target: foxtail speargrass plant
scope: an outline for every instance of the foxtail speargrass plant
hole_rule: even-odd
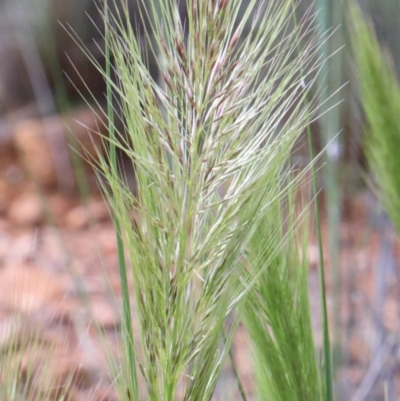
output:
[[[271,212],[264,215],[248,245],[248,262],[252,268],[249,274],[260,274],[244,305],[242,317],[251,338],[258,400],[285,401],[289,399],[304,400],[319,400],[327,399],[324,395],[324,386],[319,371],[312,332],[308,288],[308,262],[307,258],[308,234],[308,209],[300,204],[299,196],[295,201],[294,192],[290,191],[284,203],[280,198],[271,205]],[[276,224],[276,216],[285,217],[281,225]],[[286,237],[288,240],[282,245],[282,239]]]
[[[25,400],[40,401],[63,400],[68,399],[68,395],[73,382],[73,374],[69,377],[65,378],[65,382],[60,382],[51,371],[51,366],[55,359],[53,352],[53,344],[46,343],[41,338],[41,332],[42,326],[37,321],[33,323],[28,321],[27,317],[15,315],[13,318],[3,319],[0,328],[0,336],[1,340],[0,349],[0,400],[9,401],[16,401]]]
[[[293,1],[272,1],[186,0],[187,16],[182,20],[177,1],[148,0],[142,2],[141,17],[148,22],[145,35],[159,64],[161,79],[157,81],[150,76],[139,39],[135,36],[127,2],[122,0],[111,13],[107,1],[104,8],[106,69],[92,60],[103,73],[108,85],[109,151],[96,162],[103,179],[102,184],[114,212],[119,246],[124,312],[126,363],[120,374],[123,398],[171,401],[180,396],[186,401],[211,400],[241,315],[252,333],[257,331],[256,320],[267,330],[271,329],[270,345],[260,347],[264,352],[274,347],[273,357],[279,357],[279,369],[270,375],[270,396],[283,385],[281,399],[322,400],[324,396],[313,344],[306,290],[305,270],[299,265],[292,284],[288,268],[297,269],[295,256],[278,263],[293,231],[294,220],[277,207],[296,187],[289,160],[292,148],[316,112],[307,100],[312,98],[310,89],[320,65],[317,55],[317,40],[310,15],[293,27]],[[115,155],[116,148],[132,161],[136,176],[137,196],[133,195],[119,169]],[[268,288],[275,288],[282,310],[291,312],[280,320],[270,315],[269,300],[255,302],[268,292]],[[294,310],[298,320],[289,323],[286,331],[272,325],[293,317]],[[132,329],[131,306],[139,325],[138,339]],[[114,123],[115,113],[124,125],[123,132],[118,132]],[[271,359],[265,367],[269,371],[275,366]],[[127,290],[130,278],[133,283],[132,293]],[[128,255],[129,264],[125,262],[123,247]]]
[[[374,175],[381,194],[381,199],[398,233],[400,233],[400,160],[398,153],[400,142],[400,122],[398,118],[400,107],[400,86],[393,65],[381,48],[372,28],[364,19],[360,11],[354,3],[349,10],[353,28],[352,33],[353,47],[357,65],[357,74],[359,83],[361,102],[366,116],[367,124],[365,140],[365,149],[369,164]]]

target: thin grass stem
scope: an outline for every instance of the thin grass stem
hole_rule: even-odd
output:
[[[331,348],[327,308],[326,293],[325,266],[324,259],[323,245],[319,201],[318,202],[319,195],[317,179],[317,173],[315,163],[311,163],[311,168],[312,188],[314,195],[315,224],[317,232],[318,252],[318,259],[320,282],[320,291],[323,333],[323,341],[324,363],[326,398],[327,401],[333,401],[333,387],[332,364]],[[315,159],[313,142],[311,129],[310,125],[306,125],[309,157],[312,162]],[[294,1],[293,4],[292,13],[293,15],[294,25],[298,26],[296,11]],[[307,93],[305,93],[303,97],[303,102],[307,102]],[[302,66],[301,69],[301,75],[304,76],[304,71]]]
[[[128,370],[130,387],[129,390],[131,395],[133,393],[134,400],[138,399],[138,388],[136,366],[134,338],[132,324],[132,318],[126,263],[121,227],[118,215],[114,214],[114,221],[116,234],[118,258],[123,304],[123,328],[126,339],[125,345],[127,348]],[[110,145],[110,159],[112,168],[117,172],[117,158],[115,142],[116,141],[113,104],[113,96],[110,82],[111,76],[111,68],[109,40],[109,32],[110,28],[108,0],[105,0],[104,6],[105,30],[105,51],[106,67],[105,72],[108,79],[106,79],[107,89],[107,108],[109,127]]]

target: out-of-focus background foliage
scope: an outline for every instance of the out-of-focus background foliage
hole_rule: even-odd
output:
[[[101,122],[86,105],[84,98],[93,104],[92,92],[100,108],[105,104],[103,79],[69,35],[73,30],[95,57],[102,63],[102,22],[94,0],[0,0],[0,242],[0,283],[7,280],[8,268],[22,265],[21,280],[43,280],[41,274],[52,275],[59,288],[64,273],[73,278],[74,296],[80,297],[79,287],[83,283],[95,305],[94,311],[106,327],[118,324],[118,318],[101,290],[99,275],[93,267],[100,262],[92,256],[100,249],[102,263],[114,266],[110,274],[115,277],[115,249],[112,228],[106,209],[98,195],[94,176],[87,164],[77,157],[81,144],[90,152],[99,139],[93,132],[104,131]],[[342,101],[335,110],[312,127],[317,150],[327,149],[319,181],[322,189],[324,242],[326,246],[331,314],[338,400],[371,401],[400,399],[400,283],[399,248],[391,223],[367,183],[371,175],[363,152],[364,117],[355,76],[354,53],[350,45],[352,22],[348,15],[345,1],[320,0],[312,3],[320,11],[316,20],[323,29],[335,30],[324,49],[326,55],[344,46],[327,64],[324,79],[320,81],[330,93],[347,83],[331,102]],[[385,53],[389,55],[400,78],[400,2],[396,0],[359,0],[359,5],[372,22]],[[91,365],[79,380],[84,382],[75,394],[85,394],[99,375]],[[313,247],[310,251],[310,290],[316,292],[316,251]],[[66,370],[77,370],[81,355],[63,361]],[[64,239],[55,245],[49,237],[48,227],[50,223]],[[137,11],[137,3],[131,0],[132,20],[139,36],[143,27],[134,16]],[[43,297],[39,308],[33,308],[31,315],[53,304],[53,298]],[[73,323],[65,333],[70,332],[79,337],[86,330],[77,329],[80,323],[72,319]],[[76,300],[69,300],[66,307],[75,316],[79,309]],[[305,0],[299,6],[299,18],[312,4]],[[158,74],[155,60],[150,57],[149,66],[154,77]],[[91,393],[94,398],[106,393],[107,386]],[[8,315],[0,294],[1,318]],[[30,296],[39,296],[34,285],[27,290]],[[95,241],[91,230],[93,221],[97,224]],[[66,288],[62,286],[53,295],[56,299]]]

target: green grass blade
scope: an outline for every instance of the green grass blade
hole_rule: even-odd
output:
[[[319,196],[316,167],[314,162],[315,160],[313,139],[310,124],[307,127],[307,132],[308,150],[311,163],[310,167],[312,187],[314,197],[315,227],[316,225],[318,248],[318,263],[320,282],[320,288],[321,308],[323,332],[324,375],[325,377],[325,399],[328,401],[333,401],[333,381],[331,344],[329,330],[326,287],[324,255],[321,225],[319,200]],[[298,26],[295,4],[293,3],[292,13],[294,21],[294,25]],[[303,96],[302,102],[308,102],[307,96]],[[302,70],[302,74],[305,75],[304,70]],[[326,7],[322,9],[326,11]],[[328,18],[325,14],[324,18]]]
[[[339,184],[339,167],[343,155],[341,149],[343,142],[341,134],[342,122],[341,116],[342,112],[341,101],[342,91],[336,91],[343,86],[343,51],[337,51],[344,45],[344,18],[345,2],[341,0],[319,0],[314,3],[318,9],[317,20],[320,31],[321,43],[321,54],[326,60],[320,75],[320,87],[324,88],[322,92],[323,101],[327,103],[327,112],[322,115],[319,122],[321,143],[326,150],[324,154],[325,163],[323,173],[326,210],[328,221],[328,251],[332,281],[333,316],[332,327],[332,341],[336,356],[341,354],[340,338],[340,289],[341,285],[340,252],[340,232],[342,189]],[[333,370],[340,361],[339,355],[333,362]],[[334,53],[334,57],[327,56]],[[331,35],[332,30],[336,31]],[[330,109],[332,105],[336,106]]]
[[[130,303],[131,299],[129,294],[127,270],[125,257],[124,244],[122,238],[122,234],[119,216],[115,214],[114,221],[116,233],[118,258],[121,285],[122,289],[123,309],[123,326],[126,337],[125,343],[127,355],[129,382],[129,391],[135,401],[139,398],[136,367],[134,338],[132,324],[132,316]],[[105,72],[108,79],[106,80],[107,86],[107,100],[110,142],[110,158],[112,169],[118,171],[117,163],[117,159],[115,143],[115,132],[114,117],[112,89],[110,83],[111,78],[109,36],[109,11],[108,0],[105,0],[104,17],[105,15],[105,44],[106,66]],[[113,196],[120,196],[117,193]]]

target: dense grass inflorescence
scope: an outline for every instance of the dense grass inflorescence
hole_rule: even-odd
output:
[[[263,374],[255,374],[260,392],[267,387],[270,397],[283,385],[281,399],[322,400],[323,389],[313,344],[307,293],[306,262],[299,257],[283,257],[284,253],[298,249],[294,234],[299,221],[281,205],[292,198],[298,187],[289,157],[294,145],[316,112],[310,103],[313,81],[321,65],[317,55],[318,42],[310,14],[294,25],[295,4],[291,1],[272,1],[186,0],[186,17],[181,17],[178,2],[151,0],[143,3],[141,18],[146,19],[150,27],[141,41],[135,36],[127,2],[121,1],[110,15],[107,2],[103,9],[106,32],[106,69],[92,60],[103,73],[108,85],[109,151],[97,161],[98,172],[106,179],[101,181],[114,213],[120,248],[120,262],[123,293],[126,358],[119,377],[124,398],[128,391],[130,399],[173,400],[179,395],[186,401],[210,400],[227,357],[237,325],[241,318],[249,330],[256,352],[263,352],[268,361],[255,358],[255,370],[267,369],[270,373],[268,382],[261,385]],[[131,161],[135,172],[137,195],[132,193],[118,167],[115,154],[117,148]],[[159,63],[160,80],[151,77],[140,45],[144,39]],[[276,293],[276,302],[282,303],[282,314],[272,315],[271,290]],[[138,336],[132,329],[132,306],[139,326]],[[114,123],[116,113],[124,128],[118,132]],[[132,278],[132,291],[127,285]]]

